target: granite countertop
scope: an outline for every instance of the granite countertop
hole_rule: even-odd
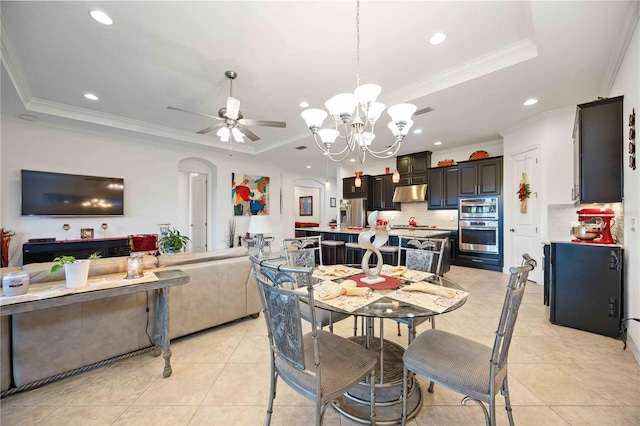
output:
[[[409,229],[392,229],[388,232],[390,236],[403,236],[427,238],[449,235],[451,231],[450,229],[415,229],[417,230]],[[343,228],[337,227],[333,230],[328,226],[321,226],[317,227],[296,228],[296,230],[305,231],[325,232],[330,233],[353,234],[360,234],[361,232],[368,231],[370,228],[354,229]]]

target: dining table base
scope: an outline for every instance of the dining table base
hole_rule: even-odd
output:
[[[376,373],[376,423],[382,425],[395,425],[401,423],[402,413],[402,358],[404,351],[403,347],[393,342],[375,337],[357,336],[349,338],[376,354],[378,361]],[[357,423],[370,424],[370,383],[362,382],[332,402],[332,406],[339,412]],[[411,373],[408,385],[408,392],[407,405],[408,419],[413,418],[419,410],[422,404],[422,393],[418,382]]]

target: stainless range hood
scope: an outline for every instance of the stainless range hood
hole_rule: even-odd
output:
[[[395,189],[393,198],[393,202],[422,202],[426,201],[427,189],[427,184],[421,184],[419,185],[399,186]]]

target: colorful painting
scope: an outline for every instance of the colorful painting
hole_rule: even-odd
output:
[[[244,174],[232,173],[232,199],[234,207],[234,216],[268,214],[269,188],[270,178],[248,175]]]

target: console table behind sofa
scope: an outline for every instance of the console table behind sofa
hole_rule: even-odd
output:
[[[0,338],[0,375],[3,394],[11,393],[11,389],[39,382],[66,372],[92,364],[117,360],[120,356],[151,347],[146,328],[148,315],[154,315],[155,291],[111,297],[108,302],[95,300],[1,317]],[[190,253],[143,257],[145,271],[159,271],[178,268],[190,276],[190,283],[170,288],[169,336],[173,339],[251,315],[256,318],[262,310],[246,247],[240,247],[203,253]],[[89,276],[104,275],[126,271],[126,256],[93,260]],[[63,275],[52,276],[49,271],[53,262],[25,265],[22,269],[30,273],[31,286],[64,279]],[[4,274],[13,269],[0,270]],[[151,326],[150,335],[155,332]]]

